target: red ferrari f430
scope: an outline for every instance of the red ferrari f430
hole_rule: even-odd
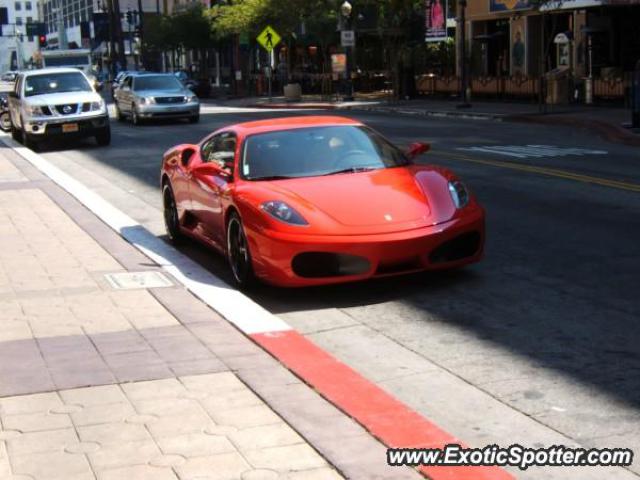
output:
[[[294,287],[346,282],[419,271],[452,268],[478,261],[482,257],[484,241],[484,211],[463,183],[449,170],[437,166],[414,163],[414,158],[430,149],[427,144],[415,143],[406,151],[400,150],[368,126],[348,118],[325,116],[307,116],[265,120],[236,124],[214,132],[199,143],[178,145],[164,154],[161,176],[165,223],[169,238],[176,243],[188,235],[226,255],[235,281],[242,288],[258,279],[273,285]]]

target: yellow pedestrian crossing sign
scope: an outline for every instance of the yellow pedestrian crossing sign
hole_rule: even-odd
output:
[[[258,35],[257,40],[263,48],[270,52],[274,49],[281,40],[281,38],[277,32],[270,26],[268,26]]]

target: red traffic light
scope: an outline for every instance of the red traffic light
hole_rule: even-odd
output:
[[[46,35],[39,35],[38,40],[40,48],[41,47],[45,47],[47,46],[47,42]]]

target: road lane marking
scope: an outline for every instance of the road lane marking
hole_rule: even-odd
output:
[[[434,152],[438,155],[457,160],[503,168],[533,173],[587,183],[618,189],[636,192],[640,192],[640,184],[597,177],[556,169],[545,167],[541,167],[530,165],[517,164],[512,162],[474,158],[462,155],[458,155],[446,152]]]
[[[593,155],[605,155],[609,152],[602,150],[598,150],[579,148],[567,148],[548,145],[512,145],[492,146],[482,145],[484,146],[461,147],[456,150],[489,153],[518,158],[528,158],[532,157],[536,158],[545,157],[560,157],[572,155],[576,156]]]

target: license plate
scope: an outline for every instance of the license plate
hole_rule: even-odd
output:
[[[77,132],[79,129],[79,127],[77,123],[70,123],[68,124],[63,124],[62,127],[62,132],[65,133]]]

